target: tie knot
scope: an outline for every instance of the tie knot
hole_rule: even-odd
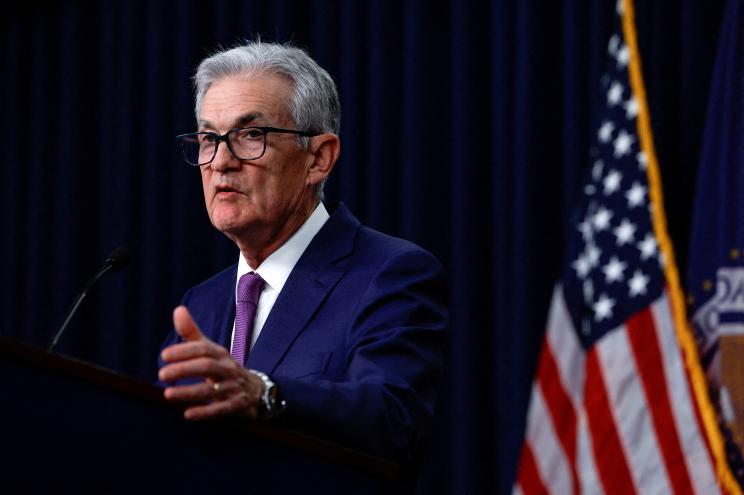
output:
[[[257,306],[258,299],[264,283],[263,279],[255,272],[252,272],[242,275],[238,283],[238,287],[237,302],[249,302]]]

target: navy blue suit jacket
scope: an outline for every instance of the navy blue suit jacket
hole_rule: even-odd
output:
[[[283,419],[295,426],[357,448],[398,460],[416,460],[430,429],[441,371],[443,338],[447,327],[446,285],[441,264],[430,254],[412,243],[363,227],[343,204],[339,204],[298,261],[277,299],[247,360],[246,367],[266,372],[277,383],[288,405]],[[235,312],[234,296],[237,264],[187,291],[182,301],[206,336],[228,348]],[[164,345],[177,342],[173,331]]]

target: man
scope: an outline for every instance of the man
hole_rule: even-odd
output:
[[[399,460],[415,459],[431,425],[441,365],[442,343],[447,320],[443,271],[437,259],[413,244],[362,227],[344,205],[323,205],[322,187],[339,157],[340,107],[335,85],[329,75],[301,50],[290,46],[256,42],[212,55],[201,63],[195,77],[198,132],[179,136],[187,162],[200,167],[206,205],[212,224],[239,246],[240,254],[238,263],[188,291],[173,316],[175,328],[162,349],[159,379],[168,386],[163,393],[168,400],[193,403],[184,412],[186,419],[197,420],[230,415],[281,421],[360,449]]]

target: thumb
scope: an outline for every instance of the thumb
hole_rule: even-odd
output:
[[[181,305],[181,306],[176,307],[173,313],[173,322],[177,333],[186,341],[193,341],[203,339],[204,337],[186,307]]]

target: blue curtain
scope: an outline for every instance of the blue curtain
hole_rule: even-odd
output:
[[[237,249],[210,226],[203,204],[199,174],[181,161],[173,136],[195,128],[190,77],[198,61],[215,48],[260,35],[265,40],[291,41],[306,48],[338,81],[343,111],[341,160],[327,188],[327,198],[344,201],[367,225],[417,242],[437,255],[449,270],[452,311],[447,370],[437,432],[421,482],[422,493],[506,493],[510,488],[516,467],[530,387],[552,287],[560,268],[564,235],[596,127],[594,99],[615,2],[498,0],[489,2],[431,1],[68,1],[35,1],[31,7],[5,6],[0,23],[0,87],[2,152],[0,274],[0,334],[42,346],[49,339],[75,294],[115,245],[127,245],[133,250],[133,265],[102,280],[61,340],[59,351],[152,381],[158,347],[170,327],[170,312],[187,288],[237,259]],[[722,9],[716,2],[638,0],[636,7],[640,44],[671,229],[682,267],[685,263],[697,160]]]

